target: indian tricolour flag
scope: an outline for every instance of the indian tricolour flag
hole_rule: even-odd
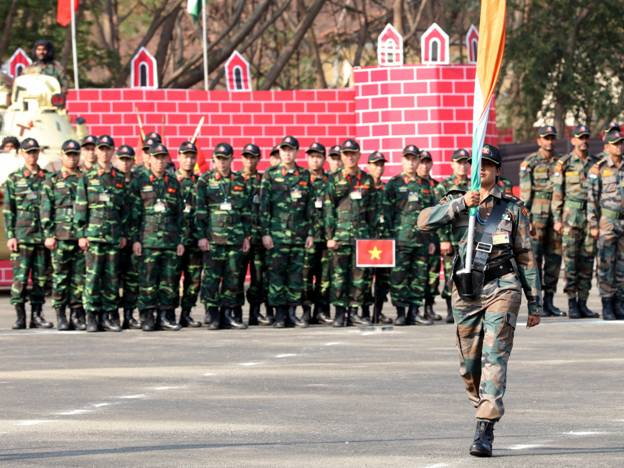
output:
[[[188,0],[187,3],[187,12],[192,16],[194,20],[198,20],[200,16],[202,7],[202,0]]]

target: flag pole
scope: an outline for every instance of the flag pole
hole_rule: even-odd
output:
[[[79,88],[78,66],[77,53],[76,38],[75,5],[75,0],[71,0],[70,11],[71,9],[71,25],[72,47],[73,62],[74,74],[74,86],[77,91]]]
[[[202,0],[202,14],[203,44],[203,59],[204,81],[204,88],[207,92],[209,88],[208,81],[208,60],[207,37],[207,29],[206,0]]]

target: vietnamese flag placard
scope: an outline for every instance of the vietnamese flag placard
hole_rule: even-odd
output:
[[[392,239],[360,239],[356,241],[356,267],[363,267],[390,268],[395,267],[395,241]]]

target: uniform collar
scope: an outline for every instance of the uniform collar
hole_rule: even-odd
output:
[[[607,160],[607,164],[611,167],[615,167],[620,168],[623,166],[624,162],[624,157],[621,157],[621,160],[619,165],[616,165],[611,155],[608,155]]]

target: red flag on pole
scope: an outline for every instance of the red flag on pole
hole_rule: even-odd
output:
[[[74,11],[75,12],[78,10],[79,0],[61,0],[57,0],[57,22],[60,26],[67,27],[71,22],[72,13],[71,11],[72,1],[73,1]]]
[[[390,268],[395,267],[395,241],[391,239],[380,239],[362,240],[360,239],[356,241],[356,267],[363,267]]]

